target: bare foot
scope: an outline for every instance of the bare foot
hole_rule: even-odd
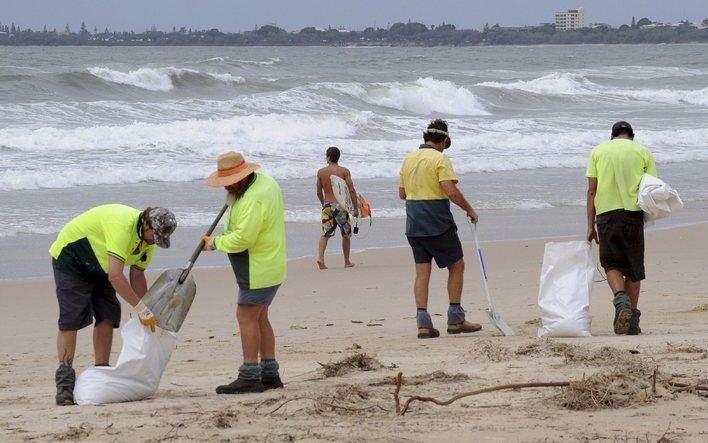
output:
[[[350,268],[355,266],[355,264],[351,262],[345,262],[345,266],[343,267],[348,268]]]
[[[317,264],[320,270],[328,269],[328,268],[325,264],[324,260],[319,260],[318,258],[317,263]]]

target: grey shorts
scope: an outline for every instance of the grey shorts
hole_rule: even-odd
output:
[[[264,305],[269,306],[272,302],[280,286],[279,285],[269,287],[256,289],[239,289],[238,299],[237,303],[246,305],[250,304],[257,305]]]
[[[78,276],[64,272],[57,267],[56,263],[53,259],[54,277],[59,308],[59,315],[58,326],[60,331],[74,331],[79,330],[91,324],[94,318],[96,324],[105,320],[110,320],[115,328],[119,328],[121,315],[121,307],[114,289],[107,278],[101,281],[85,280]]]

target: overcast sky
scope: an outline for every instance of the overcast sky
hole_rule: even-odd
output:
[[[224,0],[0,0],[0,23],[14,22],[22,27],[41,29],[43,25],[62,30],[67,23],[76,31],[83,20],[91,30],[95,26],[102,30],[107,27],[113,30],[146,30],[154,24],[161,30],[169,30],[173,26],[200,29],[218,28],[223,31],[241,31],[253,29],[255,25],[274,24],[290,31],[309,26],[324,27],[328,26],[352,29],[363,29],[369,26],[384,27],[395,22],[411,20],[429,24],[451,23],[460,28],[480,28],[486,23],[507,26],[533,25],[554,20],[554,12],[585,6],[589,23],[608,23],[616,26],[630,22],[632,16],[649,18],[656,21],[673,22],[686,18],[692,21],[700,21],[708,16],[708,0],[587,0],[577,1],[555,0],[306,0],[258,0],[246,1]]]

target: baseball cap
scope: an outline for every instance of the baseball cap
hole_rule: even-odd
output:
[[[147,215],[147,221],[154,233],[155,244],[159,247],[164,248],[170,248],[170,235],[173,233],[177,226],[176,218],[170,210],[160,207],[149,208]]]
[[[611,133],[611,137],[614,138],[618,136],[622,132],[626,132],[630,137],[634,137],[633,127],[628,122],[624,121],[617,121],[612,127]]]

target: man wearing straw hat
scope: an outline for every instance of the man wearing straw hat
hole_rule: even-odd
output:
[[[268,309],[286,276],[286,245],[283,202],[280,186],[273,178],[261,172],[257,172],[259,165],[246,162],[241,153],[229,152],[217,157],[217,170],[207,178],[207,184],[212,187],[224,187],[230,207],[230,212],[222,234],[215,237],[204,236],[205,250],[218,250],[227,254],[233,269],[239,289],[236,315],[239,326],[243,353],[243,363],[234,382],[216,387],[217,394],[237,394],[257,392],[284,387],[278,373],[279,366],[275,358],[275,342],[274,333],[268,317]]]

